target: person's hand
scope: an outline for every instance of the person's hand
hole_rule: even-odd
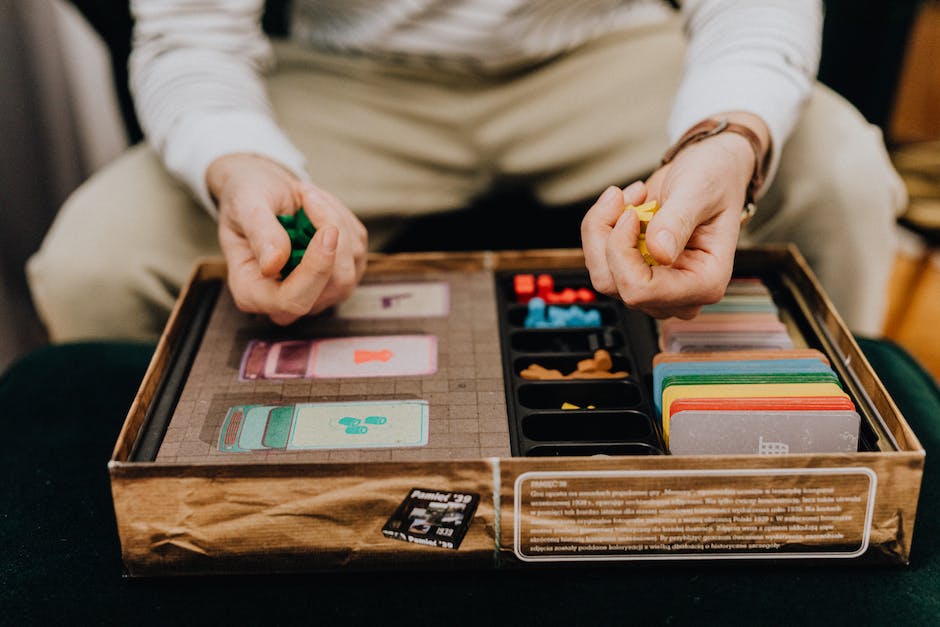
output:
[[[627,306],[643,311],[656,318],[677,317],[688,319],[695,316],[703,305],[720,301],[730,279],[746,190],[756,165],[753,150],[743,136],[723,133],[684,147],[670,163],[656,170],[646,182],[638,181],[622,190],[616,187],[609,187],[586,214],[581,227],[583,250],[593,286],[601,293],[621,298]],[[633,211],[622,211],[627,204],[638,205],[654,198],[661,206],[646,228],[646,241],[649,252],[661,266],[648,266],[638,249],[639,220]]]
[[[310,183],[301,182],[275,162],[256,155],[236,154],[217,158],[207,170],[206,179],[210,191],[217,201],[219,211],[218,232],[220,244],[228,266],[228,284],[237,307],[244,312],[267,314],[276,324],[287,325],[304,315],[321,311],[347,297],[359,282],[366,266],[367,236],[365,227],[336,197]],[[299,265],[282,281],[279,274],[290,255],[290,238],[276,218],[277,214],[293,214],[301,205],[317,230]]]

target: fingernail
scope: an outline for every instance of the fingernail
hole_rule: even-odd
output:
[[[324,231],[323,242],[324,249],[328,252],[334,252],[337,247],[339,233],[337,227],[329,227]]]
[[[677,244],[674,235],[668,231],[661,231],[656,236],[656,242],[668,255],[670,263],[674,260],[677,254]]]
[[[639,190],[643,183],[642,181],[636,181],[624,188],[623,193],[626,194],[630,194]]]
[[[610,186],[604,191],[599,200],[602,202],[610,202],[614,200],[616,195],[621,190],[614,186]]]

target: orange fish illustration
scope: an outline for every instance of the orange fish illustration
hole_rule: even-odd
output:
[[[389,350],[385,349],[380,351],[356,350],[354,352],[354,361],[356,364],[360,364],[371,361],[379,361],[386,362],[393,357],[393,352]]]

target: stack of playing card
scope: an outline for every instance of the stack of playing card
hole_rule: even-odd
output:
[[[853,452],[858,448],[860,417],[824,354],[814,349],[795,349],[767,288],[757,279],[738,279],[729,284],[728,295],[719,303],[706,307],[694,320],[667,320],[661,325],[660,346],[665,351],[654,358],[653,393],[666,443],[672,454],[759,454]]]
[[[660,329],[660,350],[668,352],[692,352],[764,349],[786,349],[794,347],[785,325],[778,319],[778,310],[767,287],[758,279],[733,279],[729,285],[724,297],[717,303],[703,307],[699,315],[691,320],[670,319],[663,322]]]

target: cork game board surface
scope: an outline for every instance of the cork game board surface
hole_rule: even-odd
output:
[[[222,288],[156,458],[157,463],[330,461],[367,462],[504,457],[511,454],[498,328],[498,315],[493,275],[490,271],[462,272],[434,271],[416,278],[413,274],[384,274],[365,278],[363,286],[381,283],[446,282],[449,294],[448,313],[442,316],[371,319],[340,319],[332,312],[304,319],[287,328],[277,327],[265,318],[238,312],[228,291]],[[348,448],[329,450],[272,450],[237,452],[219,451],[220,431],[229,408],[244,405],[287,405],[299,403],[374,401],[423,400],[429,404],[427,444],[401,448]],[[437,338],[436,372],[427,375],[241,380],[238,372],[246,348],[253,339],[270,341],[350,337],[380,335],[430,335]]]

